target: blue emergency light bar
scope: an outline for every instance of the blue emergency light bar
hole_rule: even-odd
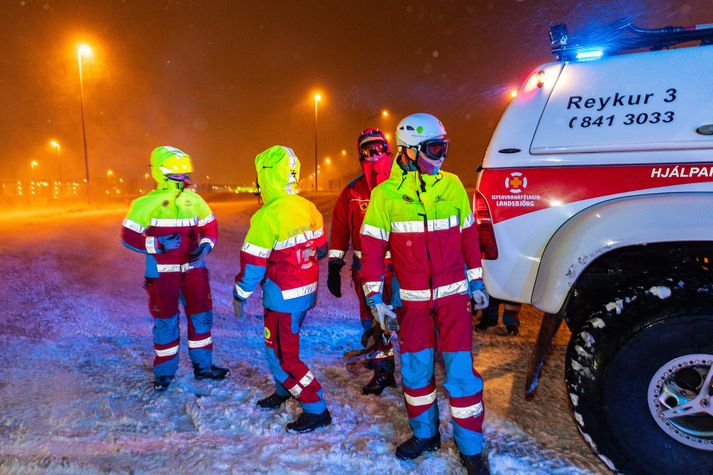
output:
[[[577,52],[575,56],[577,60],[592,60],[601,58],[604,54],[604,51],[601,49],[592,49],[586,50],[587,49]]]
[[[553,25],[549,30],[550,41],[552,46],[552,53],[561,61],[576,61],[595,60],[610,54],[616,54],[638,50],[658,50],[689,42],[697,42],[701,45],[708,45],[713,44],[713,24],[705,24],[688,27],[672,26],[656,29],[646,29],[638,27],[627,21],[623,20],[609,26],[603,31],[598,31],[596,40],[598,44],[593,45],[584,39],[580,42],[570,40],[566,24]],[[602,43],[606,43],[606,47],[602,47]]]

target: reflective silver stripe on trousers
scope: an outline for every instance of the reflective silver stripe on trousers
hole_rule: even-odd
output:
[[[360,251],[357,250],[353,251],[355,257],[359,258],[360,260],[362,257],[362,252]]]
[[[431,291],[427,289],[425,290],[415,290],[399,289],[399,294],[402,300],[411,301],[426,301],[430,300],[431,296]]]
[[[264,248],[247,242],[245,242],[240,250],[247,253],[258,257],[265,258],[269,257],[271,253],[271,249]]]
[[[330,249],[328,255],[329,258],[336,258],[340,259],[344,257],[345,253],[345,251],[333,249]]]
[[[248,299],[253,292],[244,291],[237,283],[235,287],[236,292],[241,299]]]
[[[383,287],[383,283],[380,281],[376,281],[372,282],[365,282],[363,285],[363,289],[365,293],[367,296],[373,293],[379,293],[381,292]]]
[[[127,218],[123,222],[123,226],[135,232],[139,233],[143,233],[145,230],[145,228],[139,224]]]
[[[188,340],[188,347],[193,349],[200,348],[210,345],[213,342],[212,337],[208,337],[202,340]]]
[[[468,288],[468,282],[464,280],[458,282],[443,286],[438,287],[433,290],[433,300],[456,294],[462,294],[467,292]],[[421,290],[417,290],[399,289],[399,294],[402,300],[409,301],[428,301],[431,297],[431,292],[429,289]]]
[[[157,270],[159,273],[166,272],[185,272],[191,268],[189,263],[182,264],[157,264]]]
[[[308,295],[315,292],[317,287],[317,282],[301,287],[287,290],[283,290],[282,293],[283,299],[287,300],[296,298]]]
[[[303,389],[298,385],[296,385],[291,388],[288,389],[288,390],[292,395],[293,397],[297,398],[301,393]]]
[[[159,357],[171,356],[177,354],[179,347],[177,344],[176,346],[166,349],[155,349],[155,354]]]
[[[483,271],[481,266],[477,268],[469,269],[467,271],[467,278],[469,281],[474,280],[482,279],[483,275]]]
[[[193,218],[175,219],[164,219],[152,218],[150,222],[150,226],[159,227],[189,227],[194,226],[198,224],[198,217]]]
[[[214,248],[214,243],[211,239],[207,238],[203,238],[199,241],[199,245],[201,245],[205,243],[207,243],[210,245],[211,249]]]
[[[309,369],[305,376],[300,379],[299,384],[304,387],[306,387],[314,380],[314,376],[310,370]]]
[[[199,220],[198,222],[198,226],[204,226],[209,223],[215,220],[215,218],[213,214],[211,212],[211,214],[204,218]]]
[[[360,234],[371,237],[377,239],[388,241],[390,233],[380,228],[364,223],[361,228]]]
[[[145,238],[145,245],[147,253],[152,254],[156,254],[157,252],[156,245],[158,240],[154,237],[150,236]]]
[[[404,392],[404,394],[407,404],[414,406],[428,405],[432,403],[436,400],[436,389],[431,393],[426,395],[420,396],[410,396]]]
[[[462,280],[462,281],[451,284],[444,286],[439,287],[434,290],[434,299],[441,298],[456,294],[466,293],[468,289],[468,284],[467,280]]]
[[[451,405],[450,406],[451,413],[453,418],[460,419],[471,417],[476,417],[480,415],[483,410],[483,406],[482,401],[478,403],[467,407],[455,407]]]
[[[312,240],[316,239],[320,237],[324,234],[323,228],[320,228],[313,231],[308,231],[292,237],[286,240],[281,241],[277,241],[274,246],[274,250],[280,250],[289,248],[306,242]]]

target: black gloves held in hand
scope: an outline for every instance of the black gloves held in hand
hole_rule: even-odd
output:
[[[340,273],[341,269],[345,264],[342,259],[330,259],[328,266],[328,278],[327,283],[328,289],[333,296],[337,297],[341,297],[341,275]]]

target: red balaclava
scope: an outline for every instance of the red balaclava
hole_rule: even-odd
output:
[[[366,128],[359,136],[357,142],[360,163],[368,184],[370,190],[387,179],[390,175],[392,163],[392,158],[389,145],[385,136],[379,129],[373,128]]]

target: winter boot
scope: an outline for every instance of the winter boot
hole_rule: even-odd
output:
[[[169,386],[174,377],[175,376],[169,375],[164,376],[156,376],[154,383],[154,389],[159,392],[166,391]]]
[[[466,456],[461,453],[460,456],[460,460],[462,464],[466,469],[468,475],[490,475],[489,470],[481,455],[481,454]]]
[[[395,455],[400,459],[404,460],[416,458],[426,451],[437,451],[440,447],[440,434],[436,432],[436,435],[430,438],[420,438],[413,436],[409,439],[397,447]]]
[[[275,392],[270,395],[264,398],[257,401],[257,406],[264,409],[270,409],[270,410],[279,408],[284,402],[291,398],[289,395],[285,396],[281,395]]]
[[[310,432],[318,428],[331,424],[332,420],[328,409],[325,409],[321,414],[313,414],[304,412],[299,415],[297,419],[287,424],[285,429],[289,432],[298,433],[303,433]]]
[[[205,379],[220,380],[224,379],[230,372],[228,368],[223,368],[213,365],[208,368],[202,368],[195,364],[194,365],[194,377],[199,380]]]
[[[487,319],[483,316],[478,323],[474,326],[474,330],[477,331],[484,331],[491,327],[496,326],[497,326],[498,322],[496,318],[496,320]]]
[[[514,336],[519,334],[519,330],[520,322],[518,316],[506,310],[503,314],[503,323],[505,324],[507,335],[511,335]]]
[[[391,371],[380,369],[376,369],[370,381],[362,389],[362,394],[367,395],[371,394],[380,395],[386,387],[396,387],[396,382],[394,377],[393,368]]]

